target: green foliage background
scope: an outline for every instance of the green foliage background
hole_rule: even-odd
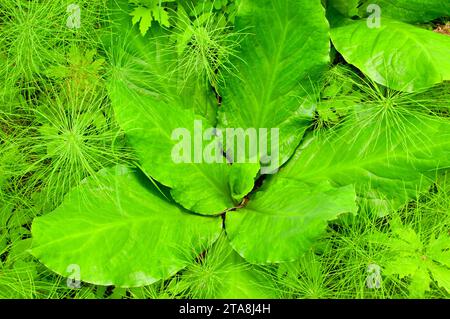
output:
[[[450,294],[450,126],[450,37],[429,30],[449,21],[450,9],[446,1],[399,1],[397,6],[388,1],[234,0],[201,0],[77,1],[82,16],[79,28],[67,28],[69,0],[2,0],[0,10],[0,298],[448,298]],[[169,155],[174,142],[167,137],[177,127],[191,128],[197,118],[214,127],[280,128],[281,169],[275,175],[260,174],[261,164],[199,164],[173,165]],[[367,29],[368,3],[382,7],[381,28]],[[379,286],[370,288],[373,265],[380,267]],[[81,277],[74,277],[78,265]]]

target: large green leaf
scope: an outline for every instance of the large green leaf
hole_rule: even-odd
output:
[[[421,90],[450,79],[450,37],[390,19],[382,17],[380,28],[373,27],[369,28],[365,19],[357,21],[335,19],[331,32],[333,44],[349,63],[354,65],[375,81],[393,89],[409,92]]]
[[[306,106],[301,106],[301,97],[309,93],[311,84],[329,64],[329,29],[320,0],[241,0],[239,4],[236,22],[236,30],[243,30],[247,34],[241,45],[241,53],[233,62],[237,73],[228,77],[223,92],[223,105],[219,111],[219,126],[246,129],[275,128],[279,129],[279,148],[273,147],[279,154],[279,164],[273,163],[270,168],[277,168],[291,156],[301,139],[310,121],[310,112]],[[258,155],[262,157],[266,154],[260,149]]]
[[[367,7],[370,5],[378,5],[380,8],[382,13],[382,17],[394,18],[405,22],[409,22],[413,23],[418,22],[427,22],[439,17],[450,16],[450,2],[447,0],[398,0],[394,1],[390,0],[367,0],[365,4],[360,9],[367,13]]]
[[[226,163],[217,141],[205,141],[204,145],[216,145],[218,149],[215,153],[222,163],[207,163],[207,158],[203,157],[207,150],[195,144],[198,136],[202,140],[206,130],[210,128],[204,118],[196,115],[192,109],[184,109],[174,104],[167,104],[161,101],[157,102],[149,96],[143,95],[128,87],[122,82],[115,82],[110,85],[110,95],[114,105],[116,116],[137,154],[146,173],[166,186],[171,187],[174,199],[188,209],[203,214],[218,214],[237,205],[242,197],[252,190],[257,168],[253,169],[251,164],[247,165],[249,169],[241,169],[245,164],[232,166]],[[183,137],[186,142],[185,151],[177,148],[182,145],[181,137],[173,132],[181,132],[187,135]],[[185,161],[182,157],[184,153],[192,152]],[[203,127],[198,129],[199,135],[195,132],[195,127]],[[235,182],[239,177],[240,183]]]
[[[284,262],[296,260],[311,247],[314,241],[323,234],[329,221],[337,218],[341,213],[357,212],[356,201],[356,196],[353,186],[338,188],[332,186],[327,182],[317,184],[301,182],[289,179],[276,177],[270,184],[265,185],[262,190],[258,191],[245,208],[227,214],[226,221],[227,234],[234,249],[249,262],[259,264]]]
[[[356,123],[350,127],[346,127],[330,135],[315,136],[309,140],[299,149],[294,157],[279,174],[283,177],[300,181],[316,183],[325,180],[339,186],[354,184],[359,195],[363,197],[371,197],[376,193],[378,197],[393,201],[399,206],[428,187],[438,170],[450,167],[450,122],[446,119],[438,119],[409,115],[404,115],[399,118],[391,118],[369,125],[360,126]],[[368,118],[373,118],[369,113]]]
[[[175,47],[165,32],[156,28],[144,38],[135,30],[131,29],[131,25],[126,24],[118,25],[110,49],[113,66],[108,88],[118,122],[124,130],[137,155],[143,170],[161,183],[171,188],[174,199],[186,208],[202,214],[220,214],[226,209],[234,207],[253,187],[253,182],[258,168],[253,164],[229,166],[223,156],[219,141],[214,142],[216,146],[209,149],[216,150],[215,154],[222,163],[211,163],[202,155],[214,153],[205,148],[215,140],[210,136],[210,140],[205,140],[204,136],[215,125],[215,108],[211,106],[209,95],[214,96],[213,92],[209,92],[205,85],[194,81],[186,83],[176,72],[171,72],[174,66],[173,62],[176,58]],[[177,132],[188,133],[192,142],[187,141],[186,147],[191,152],[190,161],[179,162],[176,155],[182,154],[176,148],[182,138]],[[199,134],[193,133],[197,122],[202,128],[198,130]],[[204,141],[203,146],[195,144],[199,139]],[[240,182],[236,182],[239,176]]]
[[[139,175],[122,166],[118,166],[100,173],[94,178],[89,178],[79,187],[70,192],[61,206],[51,213],[35,219],[32,226],[33,242],[32,254],[52,270],[64,276],[69,276],[74,269],[80,270],[79,279],[86,282],[103,285],[114,285],[124,287],[143,286],[168,277],[185,267],[195,255],[201,253],[201,248],[214,242],[221,232],[221,218],[197,216],[189,213],[163,198],[146,178]]]

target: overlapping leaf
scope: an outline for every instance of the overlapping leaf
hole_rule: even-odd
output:
[[[423,242],[423,238],[413,229],[402,224],[400,220],[395,219],[391,222],[392,228],[392,233],[390,234],[379,232],[371,236],[370,240],[375,243],[379,243],[387,248],[387,253],[390,258],[384,262],[384,273],[387,275],[397,275],[402,278],[406,277],[410,278],[409,290],[411,298],[423,298],[426,291],[429,291],[432,280],[435,280],[440,287],[450,291],[450,274],[449,270],[450,262],[448,249],[449,245],[449,238],[448,234],[442,233],[436,237],[433,233],[427,246]]]
[[[237,71],[235,75],[230,75],[223,90],[223,104],[219,116],[220,127],[267,129],[278,128],[279,132],[279,161],[278,167],[292,155],[310,121],[310,113],[307,106],[301,107],[301,97],[311,93],[310,86],[327,66],[329,62],[329,45],[328,24],[324,16],[324,9],[319,0],[285,0],[281,1],[261,0],[242,0],[239,5],[236,23],[236,30],[243,30],[247,35],[241,46],[240,59],[236,58],[233,62]],[[261,158],[265,155],[260,153]]]
[[[368,0],[360,9],[365,11],[369,5],[377,5],[381,8],[382,17],[386,17],[396,19],[401,21],[413,23],[430,21],[436,18],[450,16],[450,2],[446,0],[398,0],[394,1],[390,0]]]
[[[196,115],[192,110],[179,108],[176,104],[167,104],[161,101],[156,102],[151,98],[128,89],[123,83],[115,82],[110,92],[115,108],[116,115],[138,155],[142,166],[147,173],[161,183],[171,188],[174,199],[190,210],[204,214],[219,214],[225,210],[238,204],[240,198],[235,198],[238,193],[242,199],[253,187],[253,179],[256,174],[254,170],[249,174],[241,175],[238,166],[229,166],[220,151],[219,145],[212,140],[206,141],[204,145],[217,145],[210,152],[195,144],[200,139],[204,138],[208,126],[204,126],[207,122],[204,118]],[[212,163],[203,155],[212,153],[216,155],[210,160],[220,159],[223,163]],[[231,184],[238,176],[242,179],[241,184]],[[186,142],[184,150],[178,149],[176,145],[183,145],[183,137]],[[189,153],[185,163],[183,156]],[[187,134],[178,136],[178,131]],[[195,127],[203,126],[195,132]]]
[[[331,33],[333,44],[349,63],[357,67],[373,80],[392,89],[409,92],[418,91],[450,79],[450,41],[450,37],[397,21],[382,17],[379,27],[368,25],[366,19],[356,21],[344,20],[335,17],[333,20]]]
[[[259,264],[284,262],[297,260],[306,251],[310,248],[314,241],[325,231],[328,221],[335,219],[342,213],[356,213],[356,195],[352,185],[339,188],[331,186],[328,182],[316,184],[275,177],[274,181],[262,189],[253,197],[245,208],[227,214],[226,221],[226,227],[228,236],[234,249],[248,261]]]
[[[253,187],[253,183],[257,168],[242,169],[228,165],[220,147],[219,141],[215,141],[212,128],[211,113],[215,112],[207,95],[207,89],[199,83],[187,84],[183,81],[178,82],[178,74],[168,72],[173,64],[173,60],[176,56],[174,47],[170,47],[170,40],[164,32],[160,31],[145,38],[136,37],[136,33],[130,31],[130,25],[122,25],[118,27],[123,38],[122,47],[115,44],[113,51],[114,69],[110,83],[109,90],[116,116],[138,156],[143,170],[161,183],[171,188],[174,199],[190,210],[204,214],[219,214],[225,210],[234,207]],[[176,145],[185,141],[187,155],[182,149],[176,149]],[[235,173],[243,180],[238,184],[233,182]],[[245,171],[250,174],[240,174]],[[200,128],[195,132],[196,127]]]
[[[299,149],[294,157],[279,174],[282,177],[310,183],[327,180],[338,186],[355,185],[359,195],[366,196],[368,190],[374,190],[383,198],[391,200],[400,205],[427,188],[438,171],[450,167],[450,124],[448,120],[443,120],[417,116],[405,115],[398,126],[392,126],[386,121],[361,127],[355,126],[345,128],[330,136],[312,138],[303,147]]]
[[[163,278],[167,278],[180,270],[190,263],[193,257],[201,252],[201,248],[210,245],[221,233],[221,222],[220,218],[198,216],[187,212],[163,197],[146,178],[122,166],[118,166],[111,169],[103,171],[94,178],[88,178],[85,183],[70,193],[61,206],[51,213],[35,219],[32,229],[33,235],[33,244],[32,253],[48,267],[66,277],[73,275],[80,280],[95,284],[128,287],[148,285]],[[79,274],[74,274],[73,270],[79,270]]]

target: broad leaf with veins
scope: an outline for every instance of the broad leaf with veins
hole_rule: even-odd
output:
[[[331,186],[328,182],[317,184],[300,182],[288,179],[275,177],[272,183],[266,185],[251,198],[249,203],[245,208],[227,214],[226,221],[226,227],[228,236],[234,249],[248,261],[257,264],[286,262],[297,260],[325,230],[329,221],[337,218],[342,213],[357,213],[356,196],[353,186],[348,186],[339,188]]]
[[[332,19],[332,26],[331,33],[333,44],[349,63],[357,67],[373,80],[392,89],[408,92],[413,92],[423,90],[441,82],[450,80],[450,37],[388,18],[382,17],[380,27],[368,27],[366,19],[355,21],[338,18]]]
[[[309,183],[318,183],[322,181],[329,181],[338,186],[355,185],[359,195],[364,197],[371,190],[376,190],[380,195],[401,205],[405,204],[408,199],[413,198],[420,192],[428,188],[432,180],[439,170],[450,168],[450,123],[446,120],[434,119],[405,115],[404,121],[400,127],[391,127],[384,121],[381,128],[374,123],[361,128],[357,126],[347,127],[329,136],[315,137],[299,149],[296,154],[279,174],[281,177]]]
[[[99,173],[95,178],[88,178],[84,183],[69,194],[62,205],[51,213],[36,219],[33,224],[33,244],[32,253],[48,267],[64,276],[69,276],[68,267],[73,264],[79,267],[81,280],[95,284],[128,287],[143,286],[171,276],[189,264],[194,256],[201,253],[201,249],[216,240],[221,231],[221,222],[220,218],[198,216],[190,213],[164,198],[147,178],[122,166],[118,166]]]
[[[302,98],[312,93],[311,84],[319,78],[329,64],[329,27],[324,15],[324,9],[319,1],[293,0],[274,1],[270,0],[244,0],[239,3],[236,28],[248,34],[242,44],[240,58],[233,61],[237,71],[236,75],[230,75],[223,90],[223,105],[219,111],[219,127],[266,129],[279,128],[279,166],[288,160],[298,145],[311,120],[311,105],[302,105]]]

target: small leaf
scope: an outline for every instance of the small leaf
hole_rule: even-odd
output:
[[[427,248],[427,254],[430,258],[436,262],[440,263],[450,268],[450,240],[449,236],[445,234],[441,234],[438,238],[432,238]]]
[[[416,255],[411,256],[410,253],[400,252],[396,250],[392,249],[391,251],[393,255],[393,258],[387,261],[384,265],[384,269],[383,273],[387,275],[392,275],[397,274],[400,278],[404,278],[412,275],[416,273],[419,267],[419,263],[418,256]],[[387,238],[388,240],[391,238]]]
[[[447,292],[450,293],[450,269],[437,265],[433,263],[429,263],[428,267],[432,274],[434,280],[437,282],[438,286],[442,287],[442,288],[446,289]]]
[[[133,15],[132,21],[133,25],[137,24],[139,21],[139,29],[142,35],[144,36],[147,32],[151,25],[152,19],[152,10],[144,7],[136,7],[131,14],[132,17]]]
[[[411,276],[411,281],[408,289],[409,289],[411,299],[412,298],[422,298],[425,296],[425,292],[430,290],[430,285],[431,281],[430,277],[426,268],[421,266],[417,268],[416,272]]]
[[[171,25],[169,19],[169,15],[167,11],[158,6],[152,10],[152,13],[154,20],[159,22],[161,26],[170,27]]]

